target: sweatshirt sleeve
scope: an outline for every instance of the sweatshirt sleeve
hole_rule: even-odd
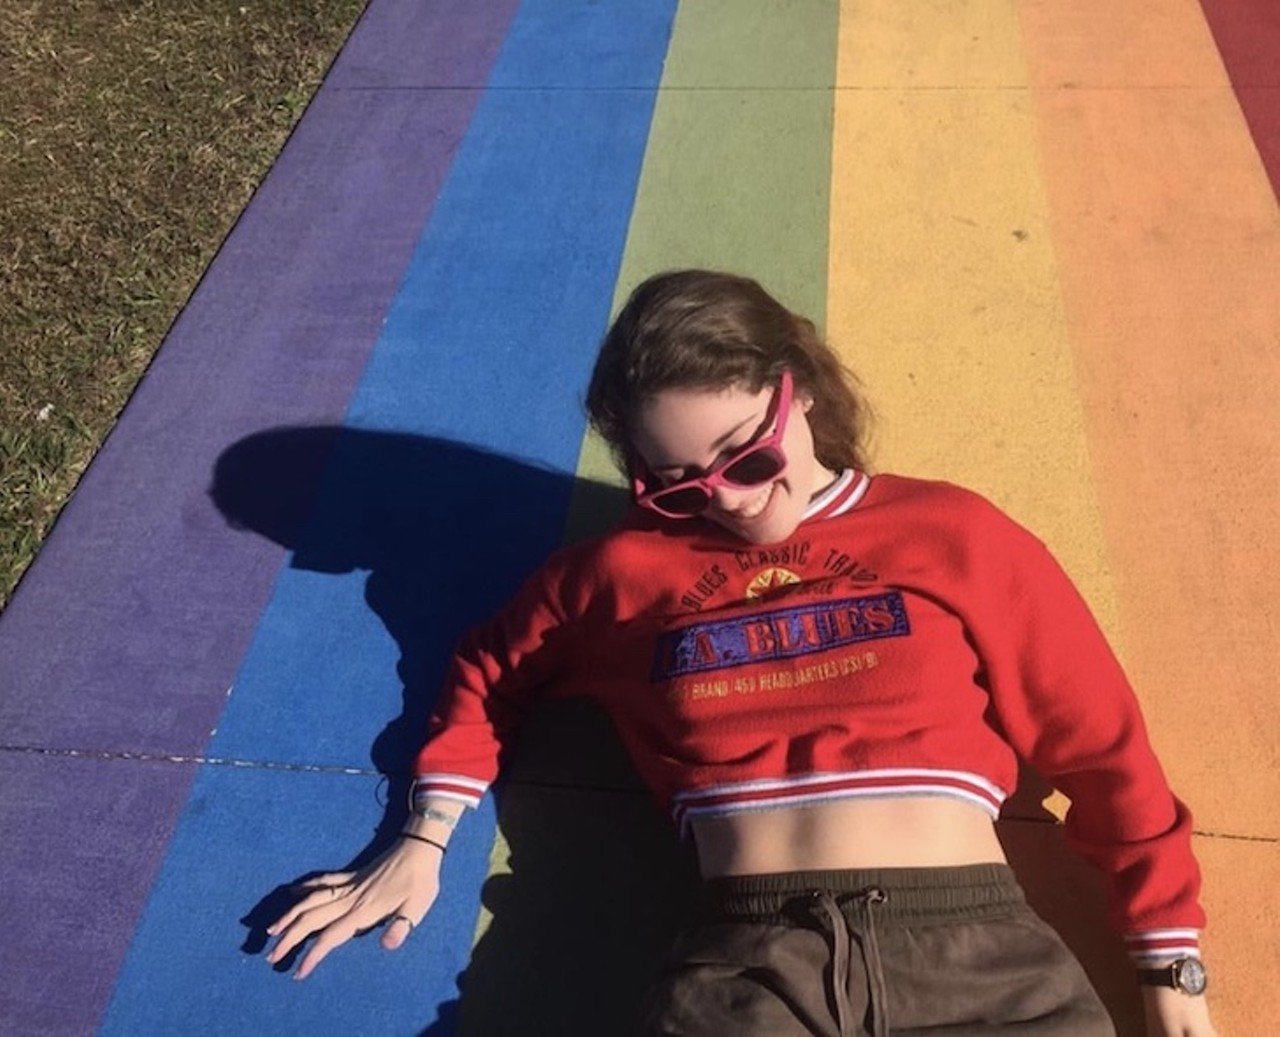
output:
[[[489,622],[471,630],[461,641],[451,661],[440,696],[429,722],[427,740],[415,760],[415,796],[441,797],[475,808],[497,775],[502,756],[512,742],[522,717],[543,686],[562,675],[578,652],[581,635],[574,598],[586,602],[586,592],[573,593],[571,552],[566,549],[551,559],[528,579],[515,598]]]
[[[1151,745],[1134,692],[1099,627],[1075,586],[1040,541],[988,504],[989,512],[980,524],[980,542],[974,546],[971,575],[974,604],[969,622],[1000,724],[1015,750],[1072,800],[1064,825],[1069,843],[1102,871],[1108,886],[1110,922],[1123,937],[1131,957],[1139,961],[1197,954],[1204,915],[1198,901],[1200,874],[1191,849],[1192,820],[1188,810],[1171,792]]]

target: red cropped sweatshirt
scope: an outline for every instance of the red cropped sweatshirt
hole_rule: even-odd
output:
[[[553,554],[496,619],[472,632],[459,647],[417,765],[417,791],[474,806],[497,775],[500,757],[528,704],[539,694],[592,696],[609,713],[638,771],[682,828],[693,818],[855,797],[924,794],[957,797],[996,816],[1015,783],[1020,755],[1071,799],[1064,827],[1072,845],[1101,869],[1109,885],[1111,920],[1137,960],[1196,953],[1203,920],[1188,810],[1171,793],[1149,742],[1134,694],[1083,600],[1041,542],[981,497],[948,484],[849,471],[813,502],[790,539],[770,546],[750,546],[706,521],[673,522],[636,509],[612,532]]]

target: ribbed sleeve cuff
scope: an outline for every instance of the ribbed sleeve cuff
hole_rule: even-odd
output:
[[[487,782],[461,775],[430,773],[416,776],[411,796],[411,802],[416,807],[419,801],[431,797],[452,800],[470,808],[476,808],[488,788]]]
[[[1126,949],[1131,959],[1139,966],[1185,957],[1200,957],[1199,931],[1195,929],[1160,929],[1128,933],[1124,937]]]

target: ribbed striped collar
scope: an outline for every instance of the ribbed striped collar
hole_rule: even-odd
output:
[[[851,469],[844,469],[835,481],[810,502],[802,517],[802,522],[826,519],[840,515],[852,509],[865,495],[870,485],[871,479],[868,474]]]

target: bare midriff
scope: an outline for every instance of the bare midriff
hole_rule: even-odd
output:
[[[980,808],[945,796],[908,796],[841,800],[810,806],[747,812],[693,820],[692,827],[703,878],[805,870],[904,867],[941,867],[1006,861],[991,817]]]

